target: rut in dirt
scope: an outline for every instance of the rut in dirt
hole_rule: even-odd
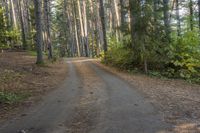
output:
[[[59,88],[45,96],[39,104],[24,111],[25,116],[21,114],[15,118],[0,125],[0,133],[15,133],[20,131],[24,131],[28,133],[154,133],[165,132],[171,126],[164,122],[162,114],[159,112],[144,97],[125,81],[114,75],[95,65],[91,59],[68,59],[67,63],[69,67],[67,78]]]

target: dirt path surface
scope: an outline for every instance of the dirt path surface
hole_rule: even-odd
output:
[[[96,61],[95,64],[104,69],[120,77],[130,83],[137,90],[143,94],[159,111],[163,112],[164,118],[165,121],[172,124],[174,129],[173,128],[173,132],[182,133],[200,133],[200,85],[187,83],[186,81],[173,79],[161,79],[156,77],[152,77],[142,74],[136,73],[132,74],[125,72],[119,71],[118,69],[111,67],[106,66],[102,64],[98,61]]]
[[[169,129],[173,127],[164,121],[163,114],[155,109],[153,105],[132,86],[122,79],[96,65],[89,59],[68,59],[68,74],[66,79],[60,87],[42,98],[44,99],[37,105],[26,110],[26,111],[5,123],[0,124],[0,133],[39,133],[166,133],[168,128]]]
[[[45,58],[45,64],[41,66],[39,66],[35,64],[36,56],[31,55],[29,52],[3,52],[5,53],[0,53],[0,92],[15,94],[11,97],[10,98],[8,94],[6,102],[2,102],[1,95],[0,98],[0,121],[7,119],[12,116],[19,112],[25,107],[27,108],[31,106],[41,99],[39,98],[44,95],[58,86],[66,77],[67,69],[67,64],[63,62],[65,61],[60,60],[52,63]]]

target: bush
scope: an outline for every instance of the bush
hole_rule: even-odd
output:
[[[126,47],[128,46],[127,41],[128,39],[130,42],[130,37],[124,37],[124,39],[120,42],[118,42],[116,38],[113,36],[109,36],[108,39],[108,51],[105,53],[101,53],[100,56],[102,59],[103,63],[111,65],[120,68],[118,69],[122,69],[129,70],[133,68],[134,59],[133,55],[134,55],[132,50]],[[125,45],[126,43],[127,45]]]
[[[125,69],[128,70],[133,69],[133,64],[135,63],[134,58],[133,50],[132,52],[130,49],[126,49],[118,47],[118,48],[116,47],[114,48],[111,49],[113,50],[109,50],[106,54],[104,58],[104,63],[112,65],[117,67],[121,69]]]
[[[181,37],[180,37],[173,42],[170,46],[170,51],[168,56],[170,57],[170,62],[169,62],[174,70],[172,74],[176,77],[180,77],[185,79],[189,79],[195,77],[199,77],[200,75],[200,40],[199,35],[195,32],[187,32]]]
[[[164,45],[161,40],[153,38],[146,37],[145,40],[149,43],[142,44],[138,39],[134,49],[131,45],[130,36],[125,36],[119,44],[114,37],[110,37],[108,42],[109,44],[109,48],[108,52],[104,55],[103,62],[122,69],[127,70],[133,70],[137,67],[137,70],[144,70],[144,56],[146,60],[148,67],[148,73],[154,76],[174,78],[181,78],[190,81],[200,83],[200,40],[198,32],[192,31],[194,32],[187,32],[180,37],[172,40],[171,44],[164,42]],[[165,45],[165,47],[162,46]]]

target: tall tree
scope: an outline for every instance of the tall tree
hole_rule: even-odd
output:
[[[194,17],[193,5],[193,1],[191,0],[189,1],[189,5],[190,17],[189,15],[190,21],[190,28],[192,32],[194,28],[193,16]]]
[[[115,24],[114,29],[116,32],[116,36],[117,42],[121,37],[121,35],[119,29],[121,24],[120,21],[121,23],[120,18],[119,9],[118,4],[119,6],[118,0],[113,0],[113,5],[112,3],[113,7],[113,10],[115,14],[113,14],[113,16],[114,20],[113,18],[114,22],[113,23]]]
[[[83,13],[82,11],[83,15],[82,14],[83,18],[84,30],[84,35],[85,45],[84,43],[85,49],[85,54],[87,58],[89,55],[89,51],[88,36],[88,18],[86,17],[88,17],[86,4],[86,0],[82,0],[83,6]]]
[[[76,42],[77,54],[78,58],[79,57],[81,56],[80,49],[80,43],[78,35],[79,33],[78,34],[78,30],[77,26],[78,28],[77,15],[76,8],[75,4],[76,4],[74,1],[74,0],[73,1],[73,13],[74,25],[74,29]]]
[[[129,0],[129,5],[130,15],[131,31],[132,45],[133,48],[135,45],[135,41],[137,40],[135,40],[137,37],[137,30],[136,32],[137,26],[138,18],[140,7],[140,0]]]
[[[107,46],[108,48],[107,44],[107,40],[106,29],[105,16],[104,5],[103,0],[100,0],[99,2],[100,12],[101,22],[103,34],[104,45],[103,43],[104,52],[107,52],[108,49]]]
[[[126,9],[126,5],[125,7],[126,3],[125,4],[126,0],[120,0],[121,12],[121,31],[124,32],[125,32],[127,27],[126,26],[126,16],[127,12]]]
[[[50,4],[50,0],[44,0],[44,19],[45,23],[43,24],[47,25],[45,27],[46,33],[46,37],[47,41],[45,42],[47,42],[48,52],[48,58],[51,59],[52,59],[53,56],[52,51],[52,45],[51,38],[50,23],[50,10],[51,12],[50,6],[51,8]]]
[[[177,26],[177,33],[179,37],[181,34],[181,23],[180,17],[180,13],[179,9],[180,11],[179,6],[179,0],[176,0],[176,12]]]
[[[16,11],[13,0],[11,0],[9,1],[10,5],[11,15],[10,15],[12,23],[13,28],[17,29],[17,24]]]
[[[41,1],[39,0],[34,0],[35,13],[35,17],[36,33],[36,45],[37,55],[37,59],[36,64],[40,64],[43,63],[43,59],[42,48],[42,18],[41,5]]]
[[[27,40],[25,30],[24,18],[23,15],[24,17],[22,9],[23,8],[22,5],[24,5],[23,0],[18,0],[18,4],[17,2],[18,6],[19,13],[21,28],[21,34],[22,42],[23,46],[22,44],[24,50],[28,49],[27,48]]]
[[[167,40],[171,41],[169,40],[171,40],[170,34],[171,34],[170,19],[169,6],[169,0],[163,0],[163,14],[164,18],[165,32]]]
[[[198,11],[199,23],[199,31],[200,29],[200,0],[198,0]]]

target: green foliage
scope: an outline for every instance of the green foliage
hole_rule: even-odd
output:
[[[0,5],[0,49],[2,47],[6,47],[5,44],[6,40],[5,39],[5,35],[6,29],[5,22],[5,18],[3,14],[4,14],[4,11],[2,7]]]
[[[109,64],[110,64],[117,67],[121,69],[127,69],[125,70],[132,68],[134,63],[134,57],[133,57],[134,55],[132,51],[131,50],[118,47],[119,48],[114,48],[111,50],[110,50],[106,53],[104,63]]]
[[[147,42],[148,42],[145,46],[145,51],[143,51],[141,42],[137,39],[137,47],[132,48],[130,38],[129,36],[125,36],[120,43],[117,43],[115,38],[111,37],[109,39],[109,49],[104,58],[103,62],[124,70],[134,70],[136,67],[138,71],[143,69],[142,59],[141,55],[143,54],[147,59],[149,71],[148,75],[164,78],[164,77],[175,78],[180,78],[185,79],[192,82],[200,83],[200,39],[198,33],[193,31],[194,32],[187,32],[179,38],[174,38],[170,45],[164,42],[162,44],[162,37],[157,39],[153,35],[150,37],[142,38]]]
[[[9,27],[6,22],[7,22],[7,20],[5,16],[4,15],[4,11],[2,7],[0,5],[0,49],[7,49],[11,47],[11,41],[13,45],[14,44],[18,44],[19,39],[20,35],[20,31],[17,29],[13,29],[9,28]]]
[[[198,33],[194,32],[189,32],[185,33],[182,37],[180,37],[173,42],[170,46],[170,51],[168,54],[169,58],[170,56],[170,61],[169,63],[173,64],[174,71],[173,72],[174,76],[177,77],[177,76],[185,79],[189,79],[193,77],[199,77],[200,75],[200,39]]]
[[[0,92],[0,104],[13,104],[21,101],[25,99],[30,95],[27,94],[21,94],[17,93],[5,92]]]
[[[5,33],[7,39],[6,40],[11,42],[12,40],[12,43],[16,45],[17,43],[18,45],[20,38],[19,40],[20,36],[20,32],[19,29],[12,29],[14,30],[6,31],[6,35]]]
[[[114,37],[109,37],[108,41],[109,43],[109,49],[105,55],[103,55],[103,59],[102,57],[104,63],[107,64],[111,64],[109,65],[115,66],[121,69],[125,69],[127,70],[131,68],[133,68],[133,64],[135,63],[134,54],[132,50],[128,48],[126,48],[121,44],[123,43],[118,43]]]
[[[28,54],[31,56],[37,56],[37,52],[35,51],[28,51]]]

